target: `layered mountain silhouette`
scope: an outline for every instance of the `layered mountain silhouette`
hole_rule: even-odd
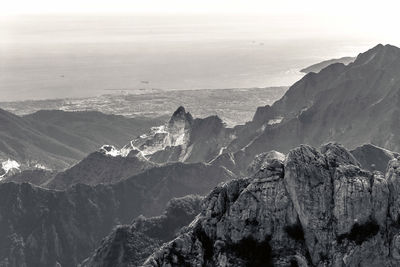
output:
[[[131,150],[138,150],[145,158],[154,163],[179,162],[210,162],[224,166],[236,174],[246,174],[246,168],[255,156],[265,151],[276,150],[286,153],[292,148],[300,144],[305,143],[317,146],[332,140],[340,142],[350,149],[369,143],[394,151],[400,151],[399,128],[400,48],[388,45],[379,45],[357,56],[354,62],[347,65],[340,63],[332,64],[317,73],[310,73],[289,88],[283,97],[272,105],[258,108],[252,121],[232,129],[226,128],[221,120],[215,116],[202,119],[194,119],[183,107],[179,107],[166,124],[156,127],[132,140],[121,149],[117,149],[116,153],[121,156],[127,156]],[[73,146],[68,146],[65,152],[72,153]]]
[[[136,135],[144,133],[149,127],[161,124],[163,119],[132,118],[126,118],[122,116],[108,115],[98,112],[68,112],[52,110],[50,111],[40,111],[33,114],[22,117],[17,116],[0,108],[0,160],[4,160],[11,159],[17,162],[24,168],[33,168],[38,165],[57,170],[64,169],[84,158],[87,154],[97,150],[102,145],[106,143],[112,145],[122,145]]]
[[[64,189],[72,185],[79,183],[91,185],[102,184],[100,183],[106,184],[118,182],[140,173],[150,168],[158,166],[157,164],[153,163],[142,157],[135,155],[131,152],[128,156],[124,157],[120,156],[111,156],[106,154],[104,151],[93,152],[77,164],[70,168],[53,176],[40,185],[48,188],[59,189]]]
[[[231,142],[226,151],[232,153],[230,157],[238,164],[237,169],[244,170],[255,155],[266,151],[275,150],[286,153],[292,148],[303,143],[317,146],[332,140],[340,142],[350,149],[369,143],[394,151],[400,151],[400,129],[399,125],[400,99],[400,48],[388,45],[379,45],[359,55],[354,62],[347,65],[338,63],[331,65],[317,73],[310,73],[290,87],[283,97],[271,106],[259,107],[256,112],[252,121],[243,126],[234,127],[236,139]]]
[[[75,266],[89,256],[99,243],[111,230],[115,225],[131,223],[134,218],[142,214],[146,216],[153,216],[161,214],[169,200],[175,197],[181,197],[191,194],[205,194],[219,183],[234,178],[224,168],[200,163],[185,164],[180,162],[150,169],[142,173],[114,184],[101,184],[94,186],[79,184],[73,186],[63,191],[45,189],[26,183],[19,184],[13,183],[4,183],[0,185],[0,266],[55,266],[59,264],[63,266]]]
[[[0,170],[2,181],[0,185],[0,266],[76,266],[82,262],[86,266],[134,266],[141,263],[153,252],[145,264],[151,266],[230,266],[259,266],[263,264],[290,266],[366,266],[370,263],[376,266],[398,265],[400,258],[399,234],[398,165],[400,146],[400,48],[388,45],[379,45],[361,54],[351,64],[334,63],[316,73],[310,72],[288,89],[285,95],[271,106],[258,107],[251,122],[228,129],[218,116],[195,118],[180,106],[168,121],[138,120],[93,112],[72,113],[59,111],[42,111],[22,118],[0,109],[0,159],[7,163]],[[198,198],[181,199],[167,203],[173,198],[186,196],[192,194],[207,195],[200,209]],[[162,217],[146,218],[137,216],[158,216],[167,208]],[[191,203],[174,209],[176,203]]]

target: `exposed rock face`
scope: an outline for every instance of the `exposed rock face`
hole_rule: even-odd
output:
[[[112,233],[103,240],[99,248],[95,251],[93,255],[82,263],[82,266],[88,267],[115,266],[140,266],[146,258],[158,247],[164,242],[171,240],[181,228],[193,220],[196,215],[200,212],[200,205],[202,197],[190,195],[180,198],[172,199],[167,205],[166,210],[163,215],[156,217],[148,218],[140,216],[130,225],[119,226],[114,229]]]
[[[253,161],[249,166],[247,170],[247,171],[249,175],[250,176],[255,174],[261,170],[262,171],[268,170],[268,168],[275,168],[274,163],[278,163],[281,161],[282,163],[285,159],[285,155],[279,152],[275,151],[272,151],[263,153],[257,155]]]
[[[250,178],[234,180],[214,189],[205,199],[202,211],[183,233],[171,242],[165,244],[144,262],[146,266],[334,266],[398,266],[400,262],[400,229],[399,224],[400,204],[399,189],[400,179],[399,164],[397,159],[390,161],[386,178],[379,172],[371,172],[361,169],[360,165],[350,152],[339,145],[331,143],[321,147],[320,150],[304,145],[290,151],[284,162],[280,157],[267,161],[264,168]]]
[[[226,128],[224,124],[220,118],[216,116],[211,116],[203,119],[193,119],[192,115],[181,106],[173,114],[168,123],[157,127],[152,127],[149,132],[138,137],[122,148],[118,153],[123,156],[127,156],[130,151],[135,150],[139,151],[145,158],[155,163],[180,162],[208,162],[218,156],[220,151],[229,144],[232,139],[232,129]]]

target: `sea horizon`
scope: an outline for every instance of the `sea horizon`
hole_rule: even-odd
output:
[[[286,27],[301,27],[296,18],[287,18],[256,16],[246,16],[236,17],[217,14],[209,15],[114,15],[104,15],[20,16],[4,18],[3,29],[0,25],[0,32],[4,37],[0,42],[0,102],[62,98],[76,98],[97,96],[108,93],[112,90],[122,91],[143,89],[182,90],[242,88],[282,86],[290,86],[304,76],[299,70],[320,61],[347,56],[356,56],[358,52],[366,50],[378,42],[362,39],[352,40],[345,36],[328,35],[320,39],[318,30],[308,35],[288,35]]]

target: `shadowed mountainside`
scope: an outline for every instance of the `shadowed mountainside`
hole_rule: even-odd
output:
[[[26,167],[33,167],[37,164],[53,169],[63,169],[84,158],[87,154],[97,150],[101,146],[106,143],[109,144],[121,145],[129,141],[132,137],[143,133],[150,127],[163,123],[163,119],[127,118],[122,116],[108,115],[98,112],[68,112],[52,110],[50,111],[40,111],[33,114],[22,117],[17,116],[9,112],[0,109],[0,158],[5,160],[9,158],[15,160]]]
[[[236,139],[230,143],[225,152],[231,153],[230,157],[236,164],[236,168],[244,171],[254,156],[266,151],[275,150],[286,153],[292,148],[300,144],[308,144],[317,146],[333,140],[341,143],[346,147],[350,149],[369,143],[394,151],[400,151],[400,115],[400,48],[388,45],[379,45],[359,55],[354,62],[347,65],[337,63],[329,66],[318,73],[310,73],[289,88],[283,97],[271,106],[259,107],[252,121],[243,126],[234,127]]]
[[[191,195],[180,198],[173,198],[167,205],[165,212],[160,216],[149,218],[142,216],[137,218],[129,225],[117,226],[106,238],[102,240],[100,247],[94,253],[90,258],[86,259],[82,265],[86,267],[94,266],[98,267],[105,266],[140,266],[149,255],[158,247],[163,243],[173,239],[177,233],[184,226],[194,219],[196,215],[200,212],[201,202],[203,198],[198,196]]]
[[[153,168],[115,184],[93,186],[78,184],[71,187],[64,191],[49,190],[28,184],[4,183],[0,185],[0,263],[7,266],[54,266],[57,262],[64,266],[75,266],[87,257],[95,248],[100,240],[109,233],[115,225],[130,223],[137,215],[153,216],[161,214],[169,200],[175,197],[180,197],[190,194],[205,194],[219,183],[234,178],[225,169],[201,163],[188,164],[180,163],[175,163],[164,166]]]

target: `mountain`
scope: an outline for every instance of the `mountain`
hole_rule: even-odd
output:
[[[379,45],[359,55],[351,64],[334,63],[316,73],[310,72],[288,89],[284,96],[271,106],[258,107],[251,122],[228,129],[219,117],[195,118],[182,107],[178,108],[167,122],[156,124],[132,139],[126,129],[130,124],[124,118],[95,113],[41,112],[23,118],[0,110],[0,175],[4,183],[0,184],[0,266],[74,266],[88,258],[84,263],[93,266],[136,264],[144,259],[157,244],[165,243],[146,260],[146,266],[272,266],[396,266],[400,264],[399,227],[399,154],[390,151],[400,151],[400,48],[388,45]],[[116,225],[127,224],[139,215],[156,216],[163,212],[169,200],[191,194],[205,194],[219,184],[203,201],[200,214],[188,225],[178,232],[181,225],[163,217],[135,220],[130,226],[120,226],[112,231]],[[76,163],[78,158],[82,161],[56,174],[45,168],[59,169]],[[312,148],[334,140],[344,144],[329,143],[318,149]],[[107,234],[99,249],[92,253]],[[38,187],[24,181],[34,182]],[[26,166],[35,168],[26,171]]]
[[[151,127],[164,123],[167,117],[148,118],[144,117],[129,118],[119,115],[106,114],[96,111],[83,111],[67,112],[60,110],[41,110],[31,114],[23,116],[23,118],[34,123],[42,122],[44,121],[48,124],[59,127],[64,131],[87,139],[94,143],[92,149],[86,153],[91,152],[103,144],[108,144],[116,146],[122,146],[133,137],[141,135]],[[59,138],[55,133],[53,138],[62,140],[62,137]],[[52,132],[47,133],[52,135]]]
[[[20,184],[12,183],[6,183],[0,184],[0,266],[54,266],[58,263],[62,266],[75,266],[89,256],[103,238],[117,225],[131,223],[133,219],[142,214],[146,216],[155,216],[161,214],[169,200],[175,197],[181,197],[191,194],[205,195],[217,184],[234,178],[223,168],[201,163],[173,163],[165,166],[153,168],[114,184],[101,184],[94,186],[79,184],[74,185],[63,191],[51,190],[25,183]]]
[[[341,145],[331,143],[323,146],[319,149],[304,145],[291,150],[283,162],[281,157],[272,155],[265,157],[264,168],[251,177],[233,180],[217,187],[205,198],[202,211],[190,225],[175,239],[164,244],[146,260],[144,266],[335,266],[398,266],[400,262],[399,192],[400,176],[400,163],[396,158],[390,161],[386,175],[361,169],[357,160]]]
[[[112,145],[104,145],[96,151],[91,153],[78,163],[67,169],[51,176],[46,172],[42,172],[43,177],[39,177],[40,171],[23,172],[17,176],[10,175],[5,181],[29,182],[49,188],[62,190],[74,184],[79,183],[94,185],[101,183],[114,183],[140,173],[150,168],[173,162],[207,162],[218,156],[233,137],[231,133],[232,129],[226,128],[221,119],[216,116],[212,116],[202,119],[194,119],[183,107],[179,107],[173,114],[168,122],[164,125],[151,127],[149,131],[132,140],[126,145],[119,149]],[[55,116],[52,112],[38,112],[35,116],[40,113],[50,117],[49,121],[53,124],[60,125],[59,116]],[[68,115],[72,125],[85,121],[81,116]],[[33,173],[36,179],[30,180]],[[101,118],[98,123],[102,122]],[[90,124],[98,124],[93,122]]]
[[[143,133],[149,127],[161,123],[162,119],[133,119],[112,115],[108,115],[98,112],[82,112],[46,111],[40,111],[33,114],[22,117],[17,116],[9,112],[0,109],[0,161],[5,162],[10,159],[18,163],[22,169],[33,168],[37,165],[43,166],[47,168],[58,170],[66,168],[84,158],[87,154],[97,150],[103,143],[120,145],[130,140],[132,136]]]
[[[319,63],[314,64],[301,70],[300,71],[304,73],[308,73],[312,72],[317,73],[321,71],[323,69],[327,67],[332,64],[339,63],[341,63],[347,65],[353,62],[357,58],[353,57],[342,57],[342,58],[326,60]]]
[[[0,158],[3,161],[10,159],[20,163],[18,164],[26,163],[28,166],[32,160],[34,165],[38,163],[45,164],[52,168],[62,168],[72,164],[75,160],[84,156],[83,152],[58,141],[50,137],[45,133],[44,133],[37,127],[37,123],[33,123],[27,120],[0,109]],[[78,144],[82,144],[82,140],[75,136],[69,136],[68,140],[72,140]],[[62,135],[62,130],[56,127],[49,125],[49,131],[59,131]]]
[[[14,182],[17,183],[29,183],[40,186],[43,186],[51,180],[58,174],[56,173],[58,172],[49,170],[43,169],[31,169],[27,170],[24,170],[5,177],[0,181],[0,183]]]
[[[134,151],[132,151],[125,157],[118,155],[113,155],[112,152],[116,148],[104,146],[99,151],[91,153],[84,159],[72,167],[64,171],[59,173],[41,185],[48,188],[59,189],[61,190],[78,183],[90,185],[113,183],[126,179],[158,165],[149,161],[142,156]]]
[[[317,146],[333,140],[341,143],[350,149],[369,143],[393,151],[400,151],[400,115],[400,48],[388,45],[379,45],[359,55],[354,62],[346,65],[339,63],[331,65],[317,73],[309,73],[289,88],[283,97],[271,106],[259,107],[256,112],[252,121],[243,125],[234,128],[235,138],[224,151],[231,154],[231,158],[236,162],[236,169],[245,170],[254,156],[266,151],[275,150],[286,153],[292,148],[302,144],[308,144]]]
[[[216,116],[212,116],[205,118],[199,118],[193,119],[192,115],[184,109],[181,105],[173,114],[167,123],[158,127],[152,127],[150,131],[131,141],[120,150],[115,153],[126,157],[130,151],[138,151],[147,159],[156,163],[179,162],[208,162],[218,156],[234,137],[232,129],[226,127],[220,118]]]
[[[149,255],[158,247],[163,243],[174,238],[177,232],[184,226],[194,219],[196,215],[200,212],[200,205],[203,197],[190,195],[180,198],[175,198],[170,200],[163,215],[150,218],[140,216],[130,225],[117,226],[107,237],[102,240],[100,247],[96,249],[92,256],[84,261],[81,266],[89,267],[112,266],[140,266]]]

